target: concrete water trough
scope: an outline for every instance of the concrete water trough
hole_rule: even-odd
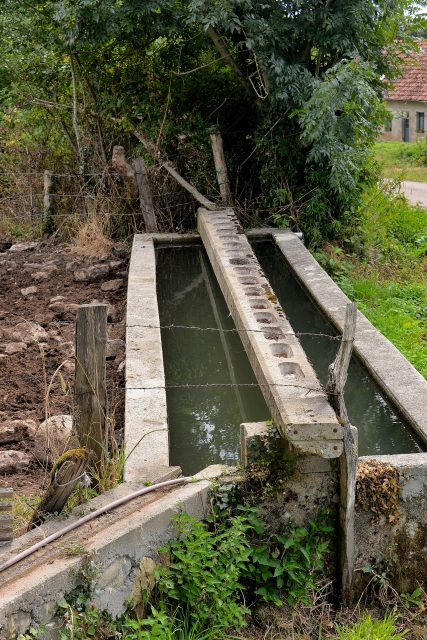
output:
[[[270,411],[291,451],[299,452],[296,476],[290,480],[278,508],[284,523],[291,517],[301,524],[318,514],[320,506],[337,507],[339,488],[339,457],[342,451],[342,430],[296,334],[263,272],[248,240],[260,235],[274,240],[292,272],[339,333],[342,329],[347,298],[321,268],[296,236],[287,231],[265,230],[245,234],[230,209],[216,212],[199,210],[200,235],[156,234],[135,235],[130,267],[127,316],[125,437],[126,455],[124,483],[91,503],[91,510],[148,483],[178,476],[180,467],[170,467],[168,419],[165,374],[156,286],[156,244],[176,245],[202,241]],[[140,498],[102,516],[0,574],[0,638],[8,639],[41,621],[47,623],[54,638],[56,602],[76,585],[76,572],[83,562],[77,551],[82,547],[93,554],[99,569],[100,595],[96,603],[118,616],[125,608],[127,599],[151,579],[150,569],[158,559],[156,548],[174,536],[170,517],[182,507],[197,518],[204,517],[210,483],[206,478],[216,478],[222,471],[220,467],[202,471],[197,482]],[[356,569],[369,561],[384,562],[391,547],[396,548],[402,570],[402,589],[427,583],[427,548],[422,534],[427,524],[427,453],[374,457],[378,463],[389,463],[397,474],[399,516],[393,521],[382,515],[372,523],[371,514],[362,510],[356,514]],[[424,409],[427,383],[389,342],[359,313],[355,349],[356,355],[421,439],[427,444],[427,416]],[[63,519],[47,523],[1,548],[0,563],[63,526]],[[266,421],[242,424],[242,462],[246,461],[252,440],[266,433]],[[70,520],[81,517],[84,505],[74,512]]]

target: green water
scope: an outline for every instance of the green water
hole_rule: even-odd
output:
[[[358,428],[359,440],[359,455],[392,454],[414,453],[427,450],[427,448],[413,431],[395,412],[376,384],[358,361],[352,358],[345,390],[345,400],[350,422]],[[271,242],[253,243],[253,248],[295,332],[320,333],[334,335],[331,325],[324,318],[288,269],[282,256]],[[335,358],[339,345],[336,341],[319,336],[301,336],[300,341],[318,376],[322,383],[326,384],[328,373],[328,366]]]
[[[270,415],[237,332],[217,331],[175,328],[162,329],[162,343],[164,356],[170,438],[170,464],[180,466],[185,474],[193,474],[209,465],[218,463],[236,464],[240,457],[240,439],[239,428],[241,423],[268,420]],[[197,247],[157,248],[157,290],[161,326],[178,325],[229,330],[235,327],[204,250]],[[233,382],[255,385],[246,387],[231,386]],[[182,387],[187,384],[200,386]]]

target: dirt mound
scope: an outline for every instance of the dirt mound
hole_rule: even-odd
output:
[[[108,339],[112,340],[107,359],[107,380],[110,412],[114,412],[116,433],[119,437],[124,424],[124,361],[125,318],[128,263],[128,255],[115,255],[101,260],[80,257],[63,247],[44,246],[36,243],[18,242],[8,247],[8,243],[2,245],[0,255],[0,427],[15,420],[33,420],[38,426],[46,417],[71,413],[74,378],[74,361],[73,357],[76,313],[78,305],[96,301],[108,303]],[[25,469],[16,473],[0,473],[0,486],[11,486],[23,495],[33,494],[41,488],[47,470],[33,457],[34,437],[29,432],[22,438],[22,430],[16,429],[19,436],[15,441],[0,442],[0,453],[9,450],[29,454],[31,462]],[[49,397],[46,403],[46,390],[50,386]],[[80,278],[83,271],[85,279]]]

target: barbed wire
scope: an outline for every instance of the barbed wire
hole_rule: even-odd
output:
[[[76,194],[64,193],[51,193],[48,197],[57,198],[77,198],[88,199],[96,201],[113,199],[118,200],[136,200],[139,198],[130,198],[130,196],[124,196],[112,194],[100,194],[80,193]],[[45,194],[43,193],[30,193],[28,194],[21,194],[17,195],[0,197],[0,204],[4,201],[14,200],[28,198],[28,199],[35,198],[44,198]],[[152,198],[160,198],[167,195],[182,194],[187,192],[183,189],[180,190],[168,191],[152,194]]]
[[[203,331],[212,331],[224,333],[230,333],[234,332],[241,333],[268,333],[269,330],[278,328],[275,326],[266,325],[262,328],[258,329],[244,329],[232,328],[228,329],[215,327],[200,327],[193,325],[177,325],[173,324],[167,325],[139,324],[129,324],[122,322],[108,323],[109,326],[122,326],[126,328],[144,328],[165,330],[170,329],[181,329]],[[342,341],[341,336],[334,336],[329,334],[309,332],[298,332],[291,330],[286,330],[283,335],[300,337],[301,336],[309,336],[324,337],[333,340]],[[75,321],[62,321],[52,321],[37,323],[35,324],[60,325],[74,325]],[[31,324],[26,321],[12,320],[0,320],[0,324],[8,324],[12,325],[25,324]],[[279,339],[279,333],[276,338]]]

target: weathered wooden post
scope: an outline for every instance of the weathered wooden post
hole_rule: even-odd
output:
[[[134,170],[139,192],[139,197],[141,209],[143,215],[146,231],[148,233],[158,233],[158,228],[153,206],[151,192],[148,180],[148,176],[145,163],[142,157],[133,159],[132,166]]]
[[[217,178],[222,200],[225,205],[232,205],[232,197],[229,182],[227,169],[223,147],[222,137],[220,133],[214,133],[210,135],[215,167],[217,174]]]
[[[124,150],[123,146],[114,146],[113,150],[112,163],[117,172],[120,174],[127,188],[132,199],[137,199],[139,196],[140,205],[147,233],[157,233],[158,229],[153,206],[146,168],[143,158],[137,158],[130,164],[126,162]]]
[[[44,231],[47,233],[52,233],[54,230],[54,223],[53,219],[54,209],[54,172],[49,170],[44,170],[44,190],[43,213],[43,221]]]
[[[50,514],[61,512],[71,494],[78,483],[82,482],[84,477],[86,468],[94,454],[86,448],[68,450],[57,460],[51,472],[51,482],[46,492],[41,501],[35,510],[27,529],[29,531],[43,523]]]
[[[0,543],[5,543],[13,540],[13,516],[12,512],[13,490],[12,488],[0,488]]]
[[[357,303],[348,303],[346,310],[345,324],[339,351],[334,362],[329,367],[329,376],[326,388],[329,400],[343,426],[344,440],[343,453],[340,458],[340,496],[339,519],[339,564],[341,576],[341,589],[345,600],[351,596],[354,568],[355,545],[354,540],[354,517],[357,463],[357,448],[353,436],[345,405],[343,393],[354,342],[357,314]]]
[[[95,466],[100,474],[102,472],[104,453],[106,445],[105,430],[107,407],[106,378],[107,322],[107,304],[88,304],[79,306],[77,313],[76,326],[76,349],[74,430],[81,446],[93,451],[96,456]]]

